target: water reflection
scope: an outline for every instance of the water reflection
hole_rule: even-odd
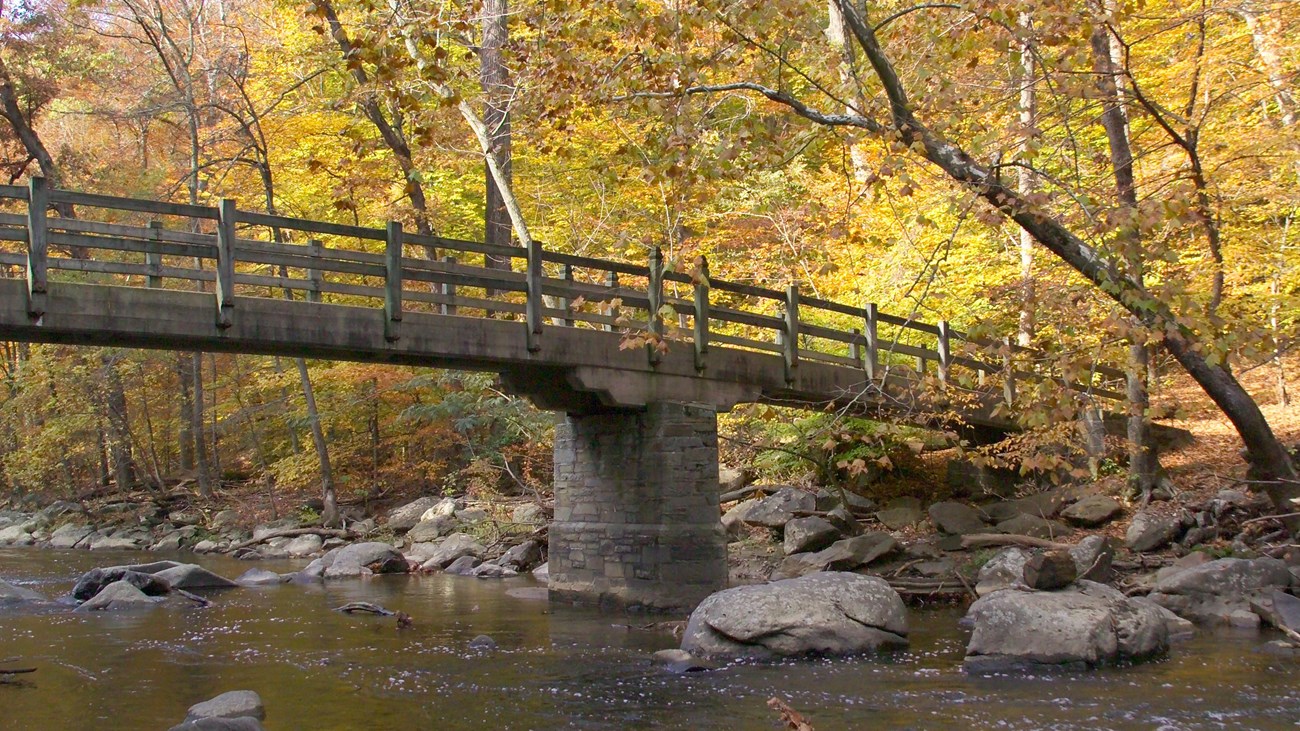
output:
[[[964,642],[953,612],[915,613],[912,650],[880,658],[729,667],[703,675],[675,676],[662,673],[647,662],[649,652],[676,644],[669,635],[626,629],[650,618],[613,616],[540,602],[527,594],[537,586],[528,578],[495,581],[427,575],[229,590],[214,596],[214,606],[84,616],[61,609],[18,613],[0,610],[1,657],[18,656],[41,668],[27,687],[0,687],[0,729],[164,729],[181,719],[189,705],[230,689],[250,688],[264,696],[270,729],[772,729],[776,719],[763,703],[777,694],[811,717],[819,731],[871,728],[889,729],[998,728],[1020,729],[1293,728],[1300,714],[1296,664],[1256,652],[1257,640],[1236,636],[1204,636],[1181,646],[1164,662],[1089,674],[969,678],[957,671]],[[142,555],[0,549],[0,576],[52,595],[66,592],[77,575],[91,566],[140,561]],[[417,626],[399,631],[392,618],[340,614],[331,609],[350,601],[367,601],[412,614]],[[204,566],[235,577],[251,564],[204,556]],[[498,650],[472,651],[468,642],[481,633],[495,638]],[[269,570],[291,570],[295,563],[262,563]]]

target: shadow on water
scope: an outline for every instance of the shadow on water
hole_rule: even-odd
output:
[[[818,731],[858,729],[1294,729],[1300,720],[1300,664],[1259,653],[1259,640],[1251,636],[1206,634],[1178,646],[1165,661],[1096,672],[970,678],[958,671],[965,640],[953,610],[914,612],[911,650],[883,657],[731,666],[709,673],[674,677],[650,665],[649,653],[676,644],[668,634],[630,630],[639,620],[539,602],[532,579],[482,580],[438,575],[229,590],[215,595],[213,607],[81,615],[63,608],[18,612],[0,609],[0,657],[16,656],[41,669],[24,685],[0,688],[0,729],[166,729],[183,717],[188,706],[230,689],[256,689],[266,702],[268,729],[592,729],[777,729],[765,699],[778,694],[810,718]],[[78,574],[95,566],[142,561],[142,555],[0,549],[0,577],[54,597],[67,592]],[[399,631],[392,618],[344,615],[330,610],[349,601],[369,601],[413,615],[416,627]],[[201,557],[203,565],[233,578],[253,565],[220,557]],[[497,650],[472,650],[469,641],[481,633],[495,638]],[[257,566],[285,572],[297,564],[264,562]]]

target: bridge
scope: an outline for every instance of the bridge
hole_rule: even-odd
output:
[[[34,177],[26,187],[0,185],[0,340],[272,355],[415,365],[499,373],[507,389],[563,414],[555,435],[555,519],[550,530],[551,592],[556,598],[660,609],[688,607],[726,584],[725,543],[718,521],[716,413],[750,401],[849,412],[932,425],[940,412],[957,412],[969,426],[1005,432],[1017,428],[1008,408],[1024,385],[1066,388],[1083,403],[1122,402],[1123,371],[1093,364],[1082,372],[1060,373],[1041,352],[969,336],[944,322],[930,323],[808,296],[793,284],[781,291],[709,277],[707,260],[674,266],[656,248],[643,266],[558,252],[534,242],[524,248],[407,233],[397,221],[380,229],[241,211],[231,199],[204,207],[55,189]],[[509,263],[509,269],[481,266],[485,256]],[[79,212],[76,218],[50,215],[55,207]]]

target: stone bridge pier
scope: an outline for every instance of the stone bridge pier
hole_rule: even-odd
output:
[[[554,471],[555,515],[549,534],[550,596],[555,600],[617,608],[661,611],[688,610],[727,584],[726,542],[719,518],[717,431],[716,412],[711,408],[656,401],[643,408],[565,415],[556,427]]]

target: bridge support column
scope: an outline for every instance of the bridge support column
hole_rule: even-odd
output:
[[[555,429],[555,518],[549,530],[551,599],[619,608],[671,611],[688,610],[727,584],[726,545],[719,518],[716,414],[713,410],[670,403],[651,403],[645,410],[565,416]]]

